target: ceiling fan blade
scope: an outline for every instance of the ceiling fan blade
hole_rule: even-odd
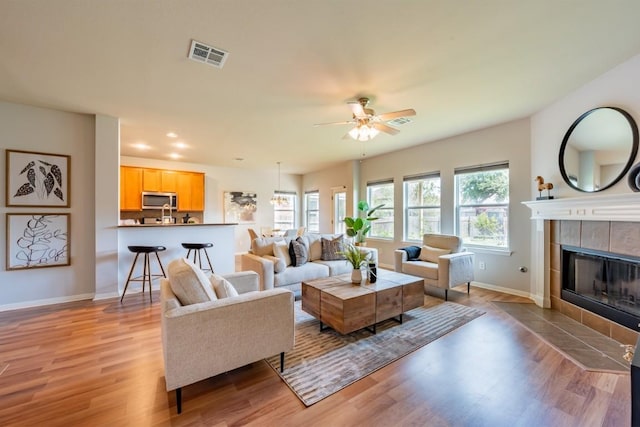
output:
[[[400,131],[383,123],[377,122],[375,122],[370,125],[372,126],[376,129],[382,132],[384,132],[391,135],[395,135],[399,133]]]
[[[356,123],[352,120],[351,121],[333,122],[325,123],[321,123],[315,124],[312,126],[318,127],[316,126],[334,125],[339,125],[352,124]]]
[[[349,132],[348,132],[341,138],[344,139],[350,139],[353,137],[351,137]]]
[[[408,109],[404,110],[396,111],[394,112],[384,113],[377,116],[380,120],[385,121],[387,121],[395,118],[402,117],[415,116],[416,114],[415,110],[413,109]]]
[[[360,102],[356,101],[352,101],[347,103],[352,111],[353,114],[355,118],[360,118],[358,119],[367,118],[367,114],[365,112],[363,107]]]

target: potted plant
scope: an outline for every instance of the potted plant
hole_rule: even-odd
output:
[[[366,235],[371,230],[371,222],[376,220],[379,218],[371,216],[376,210],[384,206],[384,203],[371,209],[366,201],[359,201],[357,206],[358,210],[358,217],[345,217],[344,221],[346,225],[346,232],[349,237],[354,237],[355,243],[357,245],[365,245]]]
[[[368,265],[369,260],[372,253],[363,251],[358,247],[350,243],[346,243],[342,252],[340,252],[352,266],[353,268],[351,279],[352,283],[360,283],[362,280],[362,275],[361,268]]]

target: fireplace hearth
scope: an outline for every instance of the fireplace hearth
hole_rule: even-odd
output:
[[[599,315],[635,331],[640,331],[640,258],[566,245],[561,245],[561,260],[562,284],[561,295],[562,299]]]

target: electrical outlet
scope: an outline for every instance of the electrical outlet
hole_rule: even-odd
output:
[[[480,270],[485,270],[486,268],[485,262],[481,261],[480,261],[478,265]]]

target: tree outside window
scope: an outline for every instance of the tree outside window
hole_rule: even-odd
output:
[[[440,178],[439,174],[432,174],[415,177],[408,177],[404,179],[405,215],[405,239],[410,240],[421,241],[424,233],[440,233],[441,227],[441,216],[440,203],[441,193]]]
[[[474,245],[503,248],[508,248],[509,210],[509,172],[508,163],[496,165],[456,170],[457,227],[458,235],[464,239],[466,245]]]

